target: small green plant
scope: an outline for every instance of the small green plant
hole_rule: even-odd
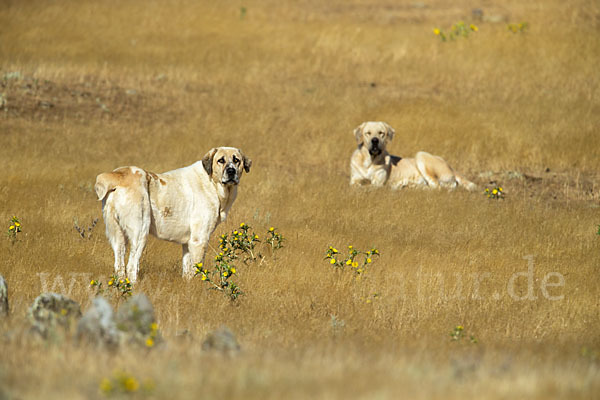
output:
[[[523,22],[519,23],[511,23],[507,24],[507,29],[514,34],[518,33],[522,33],[529,29],[529,25],[527,22]]]
[[[356,249],[351,245],[349,245],[347,255],[343,255],[334,247],[330,246],[326,253],[324,260],[328,260],[329,264],[333,266],[334,268],[342,270],[349,267],[357,277],[365,273],[372,262],[375,256],[379,257],[379,251],[375,248],[370,249],[372,250],[366,252]]]
[[[22,227],[18,217],[17,216],[13,216],[10,221],[10,225],[7,231],[7,235],[9,239],[12,243],[13,245],[17,240],[19,235],[22,231]]]
[[[461,21],[453,25],[447,33],[443,31],[439,28],[434,28],[433,32],[435,35],[440,37],[441,41],[454,40],[460,37],[468,38],[469,34],[473,32],[478,32],[478,27],[473,24],[467,24]]]
[[[459,341],[465,337],[464,327],[462,325],[458,325],[450,332],[451,340],[454,341]],[[476,338],[472,335],[469,335],[469,339],[470,343],[476,344],[478,342]]]
[[[260,261],[261,265],[265,258],[257,248],[260,243],[259,237],[248,224],[242,222],[238,229],[233,230],[230,234],[222,234],[219,238],[219,252],[215,257],[212,267],[205,267],[203,263],[197,263],[195,266],[195,276],[199,276],[201,280],[210,284],[212,288],[224,292],[231,300],[235,300],[244,293],[241,289],[232,279],[237,273],[237,269],[236,262],[241,261],[246,265]],[[277,250],[282,248],[284,239],[282,235],[275,230],[274,226],[268,229],[266,244],[270,247],[272,255]]]
[[[496,199],[496,200],[505,198],[505,193],[502,187],[500,186],[494,186],[491,188],[486,188],[483,194],[487,196],[488,198],[492,199]]]
[[[107,288],[103,290],[103,283],[99,280],[92,279],[90,283],[90,287],[96,288],[96,295],[100,295],[106,293],[104,292],[112,290],[117,293],[118,293],[121,298],[128,297],[132,295],[133,286],[128,278],[122,279],[119,278],[115,275],[113,275],[108,278],[107,283]]]

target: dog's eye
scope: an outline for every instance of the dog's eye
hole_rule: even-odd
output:
[[[220,164],[224,164],[225,162],[225,158],[223,157],[217,160],[219,161],[216,161]]]
[[[240,160],[236,157],[234,155],[233,160],[233,161],[235,164],[239,164]]]
[[[377,134],[379,134],[379,136],[383,136],[384,134],[385,133],[381,131]]]

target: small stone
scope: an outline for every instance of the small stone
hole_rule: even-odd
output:
[[[85,342],[102,347],[114,348],[118,346],[119,342],[119,332],[116,325],[112,308],[104,297],[98,297],[93,300],[92,305],[78,322],[77,333],[77,338],[79,342]]]
[[[8,316],[9,310],[8,296],[8,292],[7,285],[3,277],[3,276],[0,275],[0,318]]]
[[[231,355],[240,352],[240,346],[235,336],[228,327],[222,327],[210,333],[206,336],[204,341],[202,345],[202,349],[206,351],[214,351],[222,353]]]
[[[46,338],[54,334],[58,334],[69,331],[74,321],[81,317],[80,305],[76,302],[60,294],[54,293],[44,293],[37,297],[28,311],[28,317],[32,325],[32,331],[37,333]]]
[[[161,339],[157,327],[155,320],[155,315],[153,307],[150,301],[146,295],[141,293],[133,296],[118,309],[116,317],[117,328],[125,334],[126,341],[150,347],[152,347]]]

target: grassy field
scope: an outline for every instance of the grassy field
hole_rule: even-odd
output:
[[[17,216],[23,227],[16,240],[0,239],[0,271],[9,285],[11,317],[0,321],[0,399],[179,398],[362,398],[366,399],[419,398],[595,398],[600,392],[600,164],[600,7],[594,0],[468,1],[303,0],[299,1],[25,1],[2,1],[0,20],[0,229],[8,231],[11,217]],[[263,239],[271,225],[286,237],[285,246],[256,265],[239,265],[235,280],[245,293],[233,302],[198,278],[190,282],[181,279],[181,247],[150,238],[142,259],[141,280],[133,288],[151,298],[166,345],[150,349],[125,348],[114,354],[65,343],[37,343],[27,335],[26,309],[41,291],[63,292],[87,309],[94,295],[90,279],[108,280],[114,262],[93,188],[96,174],[127,164],[159,173],[199,161],[212,146],[239,146],[253,161],[252,171],[244,177],[229,219],[215,230],[207,263],[218,249],[218,236],[247,222]],[[364,120],[383,120],[397,129],[389,151],[407,157],[422,149],[439,155],[481,188],[477,192],[349,188],[349,160],[355,145],[352,130]],[[345,253],[349,245],[364,251],[376,247],[381,254],[358,279],[349,269],[335,270],[324,258],[330,245]],[[243,351],[230,358],[201,351],[204,335],[225,324],[236,334]],[[129,392],[105,393],[101,381],[126,373],[140,386]],[[469,36],[443,41],[434,28],[447,36],[458,22],[465,22]],[[487,199],[482,190],[500,186],[506,191],[504,200]],[[73,225],[86,228],[98,217],[98,223],[83,240]]]

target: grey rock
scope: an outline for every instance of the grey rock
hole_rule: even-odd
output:
[[[119,346],[119,335],[112,308],[104,297],[98,297],[93,300],[92,305],[78,322],[77,329],[77,338],[80,343],[85,342],[102,347],[115,348]]]
[[[32,331],[37,333],[46,338],[55,334],[61,334],[69,331],[74,324],[75,321],[81,317],[80,307],[78,303],[60,294],[54,293],[44,293],[37,297],[28,311],[28,318],[32,326]]]
[[[161,339],[157,329],[154,310],[150,301],[145,295],[140,293],[133,296],[118,309],[116,317],[117,328],[124,333],[126,340],[131,343],[135,343],[143,345],[148,345],[148,339],[152,339],[152,346]]]
[[[7,285],[3,277],[3,276],[0,275],[0,318],[8,316],[9,310],[8,296],[8,292]]]
[[[233,332],[228,327],[221,327],[207,335],[202,345],[202,349],[206,351],[213,351],[231,355],[238,353],[240,350],[240,346]]]

